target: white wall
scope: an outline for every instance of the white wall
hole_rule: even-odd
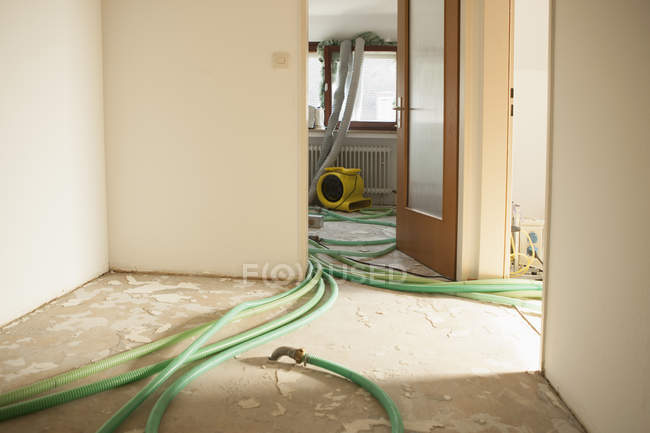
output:
[[[106,195],[104,146],[103,141],[101,11],[99,0],[43,0],[26,2],[5,0],[0,2],[0,127],[0,225],[2,229],[0,240],[0,265],[2,302],[0,306],[0,324],[5,323],[107,271]]]
[[[390,41],[397,41],[397,0],[309,0],[309,41],[318,41],[332,39],[350,39],[360,32],[373,31],[383,38]]]
[[[382,14],[359,14],[361,15],[327,16],[321,16],[311,15],[309,21],[309,41],[318,41],[332,39],[350,39],[362,32],[371,31],[388,41],[397,41],[397,19],[396,15]]]
[[[512,142],[512,200],[521,204],[522,217],[544,218],[546,172],[548,73],[548,23],[549,5],[548,0],[515,0],[514,11],[514,86],[515,91]]]
[[[647,275],[650,261],[648,254],[650,209],[648,197],[650,186],[648,124],[650,117],[650,82],[647,77],[650,66],[650,1],[573,0],[554,2],[555,27],[551,34],[554,44],[552,64],[551,145],[550,249],[547,264],[546,316],[544,362],[546,375],[590,433],[647,433],[650,425],[650,285]]]
[[[242,264],[306,265],[306,219],[307,157],[306,94],[307,8],[305,0],[250,0],[233,2],[168,0],[112,0],[103,2],[104,34],[104,75],[110,247],[110,264],[113,269],[242,275]],[[272,69],[272,52],[289,53],[288,69]]]

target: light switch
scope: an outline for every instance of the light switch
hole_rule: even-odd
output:
[[[287,69],[289,65],[289,54],[286,52],[274,52],[272,55],[272,64],[273,68],[276,68]]]

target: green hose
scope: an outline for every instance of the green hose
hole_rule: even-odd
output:
[[[396,215],[395,209],[387,207],[383,208],[370,207],[359,210],[355,217],[348,217],[354,220],[372,219],[391,216]],[[333,212],[321,207],[312,207],[308,210],[320,214],[325,214],[326,221],[340,221],[341,214]]]
[[[133,410],[183,365],[205,359],[178,379],[163,393],[150,414],[146,431],[150,433],[157,430],[166,407],[181,389],[201,374],[233,356],[300,327],[319,316],[333,304],[338,292],[333,276],[379,288],[420,293],[438,293],[511,306],[531,311],[541,311],[541,306],[533,300],[541,298],[541,282],[525,280],[482,280],[459,282],[443,282],[397,270],[380,268],[351,260],[345,256],[378,257],[395,250],[395,238],[372,240],[350,241],[330,239],[318,239],[325,244],[345,246],[390,245],[382,250],[370,252],[329,249],[310,239],[310,260],[307,276],[299,285],[285,292],[263,299],[245,302],[234,307],[219,319],[79,368],[0,395],[0,421],[40,410],[130,383],[158,373],[143,389],[109,419],[98,431],[104,433],[114,431]],[[122,374],[72,389],[16,403],[43,392],[151,353],[199,334],[198,338],[178,356]],[[205,347],[201,347],[214,333],[233,320],[273,308],[302,297],[318,284],[316,293],[300,307],[274,320]],[[313,357],[306,357],[305,361],[340,374],[369,390],[388,411],[394,433],[403,431],[401,419],[393,402],[381,389],[364,377],[331,362]],[[394,227],[395,223],[375,220],[381,217],[395,215],[391,208],[373,209],[362,210],[362,215],[350,217],[322,209],[327,221],[345,221]],[[331,286],[331,295],[321,306],[312,311],[322,298],[324,290],[324,280]],[[353,268],[348,269],[315,257],[321,253]],[[375,386],[375,393],[367,388]]]
[[[161,371],[174,359],[171,358],[109,378],[71,389],[2,407],[0,407],[0,421],[10,419],[59,405],[134,382],[150,376]],[[321,299],[324,293],[324,282],[320,279],[317,291],[308,301],[298,308],[281,317],[231,337],[222,340],[202,348],[189,358],[188,363],[204,358],[241,343],[279,327],[303,315],[313,308]]]
[[[316,257],[315,259],[323,266],[325,272],[337,277],[358,283],[391,290],[421,293],[434,293],[452,295],[479,301],[515,307],[533,312],[541,312],[541,304],[527,299],[541,299],[542,283],[535,281],[518,279],[514,280],[506,279],[480,280],[457,282],[436,281],[436,279],[413,275],[394,269],[384,269],[351,260],[345,256],[377,257],[382,255],[388,250],[392,251],[394,246],[375,252],[365,253],[353,251],[329,249],[310,239],[310,254],[324,254],[352,267],[354,269],[347,269]],[[346,246],[363,245],[365,241],[344,241]],[[328,239],[329,243],[335,245],[340,241]]]
[[[331,289],[330,297],[319,307],[309,315],[300,318],[286,325],[221,352],[197,365],[177,379],[165,390],[155,404],[149,415],[144,433],[152,433],[157,432],[164,413],[170,403],[177,394],[186,386],[195,379],[212,368],[233,357],[250,349],[258,346],[305,325],[329,309],[335,301],[338,295],[338,287],[335,281],[331,276],[324,274],[324,277]]]
[[[390,212],[386,211],[385,213],[372,213],[368,215],[363,215],[355,217],[351,217],[343,215],[339,213],[333,212],[326,209],[320,208],[319,211],[325,215],[324,221],[341,221],[354,222],[362,224],[369,224],[386,226],[391,227],[396,227],[396,223],[385,221],[376,221],[373,219],[381,217],[393,215],[394,211],[391,210]]]
[[[376,384],[364,376],[340,365],[327,360],[310,355],[306,355],[304,362],[331,371],[348,379],[360,386],[370,393],[383,407],[388,415],[391,426],[391,433],[404,433],[404,428],[401,415],[396,405],[387,393]]]
[[[390,238],[374,240],[358,240],[356,241],[340,240],[324,238],[318,238],[323,243],[331,245],[346,246],[357,246],[380,245],[396,242],[396,238]]]
[[[379,257],[388,254],[396,249],[396,244],[393,244],[379,251],[367,252],[347,250],[341,250],[327,249],[311,247],[309,249],[309,254],[325,254],[335,256],[346,255],[344,256],[367,257]]]
[[[289,347],[278,347],[271,355],[268,359],[276,361],[285,356],[290,357],[299,363],[311,364],[330,371],[346,378],[358,385],[370,393],[382,406],[386,412],[390,421],[392,433],[403,433],[404,428],[401,415],[396,405],[389,395],[375,383],[364,376],[356,372],[345,367],[330,361],[307,354],[301,349],[297,349]]]
[[[144,356],[161,349],[180,342],[203,332],[216,322],[216,320],[152,342],[87,365],[34,383],[0,395],[0,406],[4,406],[30,397],[80,379]],[[296,299],[308,292],[314,287],[320,278],[321,270],[314,273],[313,267],[310,262],[307,272],[307,277],[295,287],[288,291],[281,294],[273,301],[239,313],[231,320],[236,320],[250,315],[259,313]]]
[[[354,269],[347,269],[329,262],[316,258],[326,272],[334,276],[358,283],[385,289],[421,293],[437,293],[457,296],[474,300],[515,307],[534,312],[541,312],[541,305],[534,299],[541,299],[542,284],[538,281],[501,279],[497,280],[479,280],[464,282],[441,282],[434,279],[416,275],[394,269],[385,269],[352,260],[348,257],[378,257],[393,250],[395,246],[390,246],[384,250],[373,252],[367,252],[329,249],[310,238],[309,254],[324,254]],[[380,223],[384,225],[382,221],[372,221],[373,218],[390,215],[387,211],[369,210],[365,216],[349,217],[323,209],[319,210],[333,221],[349,221],[365,223]],[[352,246],[379,245],[395,241],[391,238],[368,241],[361,240],[355,241],[317,238],[322,244]],[[362,222],[359,218],[365,218]]]
[[[462,297],[478,301],[516,307],[522,310],[537,313],[541,313],[541,304],[508,296],[496,295],[493,293],[457,293],[456,296]]]
[[[257,300],[249,301],[244,302],[234,307],[223,316],[215,322],[188,347],[178,355],[160,372],[132,398],[125,404],[108,420],[97,430],[97,433],[106,433],[113,432],[139,405],[186,363],[193,354],[198,351],[207,340],[227,323],[232,320],[241,312],[258,306],[267,304],[283,297],[287,293],[282,293],[273,296]],[[268,335],[276,335],[278,330],[274,330],[241,344],[241,346],[246,346],[252,341],[264,338]],[[229,353],[233,352],[238,345],[221,353]],[[317,263],[317,275],[321,270],[321,266]],[[219,358],[220,354],[214,356]]]

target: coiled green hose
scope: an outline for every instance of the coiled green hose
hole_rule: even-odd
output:
[[[298,328],[303,326],[316,318],[329,309],[338,297],[338,286],[335,281],[330,275],[324,274],[323,276],[327,282],[331,290],[329,298],[319,307],[310,314],[302,317],[280,328],[274,330],[245,342],[226,350],[202,362],[174,381],[163,393],[157,401],[150,413],[146,424],[145,433],[152,433],[157,432],[164,413],[170,403],[177,394],[186,386],[201,375],[211,369],[236,355],[258,346]]]
[[[479,301],[492,303],[514,307],[541,314],[541,304],[528,299],[541,299],[542,283],[537,281],[518,279],[501,279],[479,280],[456,282],[438,281],[434,279],[411,274],[394,269],[385,269],[354,261],[346,257],[378,257],[394,249],[394,244],[383,250],[372,252],[363,252],[329,249],[310,238],[310,245],[309,252],[313,255],[324,254],[352,268],[346,268],[313,256],[323,267],[324,271],[336,277],[346,279],[357,283],[385,289],[421,293],[433,293],[451,295]],[[321,242],[336,245],[338,241],[347,246],[368,245],[365,241],[341,241],[330,239],[320,239]],[[377,246],[387,242],[391,239],[375,240]]]
[[[457,296],[475,300],[513,306],[531,311],[541,311],[540,305],[530,300],[541,299],[541,282],[525,280],[482,280],[459,282],[448,282],[411,274],[393,269],[384,269],[351,260],[345,256],[378,257],[395,250],[395,237],[387,239],[352,241],[329,239],[318,239],[325,244],[345,246],[390,245],[380,251],[370,252],[329,249],[311,240],[309,269],[306,277],[300,284],[286,292],[270,297],[240,304],[216,320],[79,368],[0,395],[0,421],[40,410],[130,383],[158,373],[156,377],[109,419],[97,432],[105,433],[114,431],[133,410],[182,366],[195,361],[204,360],[174,382],[160,397],[150,415],[146,428],[148,433],[156,432],[167,406],[182,388],[209,369],[240,353],[300,327],[314,319],[331,307],[339,291],[333,276],[384,289],[423,293],[436,293]],[[16,403],[32,396],[151,353],[199,334],[198,338],[178,356],[122,374],[72,389]],[[316,293],[300,307],[274,320],[205,347],[201,347],[215,332],[233,320],[273,308],[301,297],[317,286]],[[319,358],[306,356],[305,361],[342,375],[367,389],[387,410],[394,433],[404,431],[401,418],[392,400],[376,385],[364,377],[339,365]],[[350,217],[322,209],[327,221],[345,221],[394,227],[395,223],[375,220],[381,217],[394,215],[394,209],[365,209],[360,216]],[[324,280],[331,288],[330,297],[319,307],[312,311],[324,295]],[[345,268],[319,258],[321,253],[353,268]]]
[[[286,292],[273,296],[257,300],[249,301],[244,302],[234,307],[223,316],[207,328],[193,343],[177,356],[145,386],[98,429],[96,433],[111,433],[149,396],[187,362],[192,355],[198,351],[207,340],[227,323],[235,318],[239,313],[258,306],[264,305],[286,296]],[[239,353],[236,348],[241,347],[248,347],[252,341],[265,338],[270,335],[279,335],[278,330],[274,330],[227,350],[221,353]],[[318,274],[321,270],[320,264],[316,264]],[[213,358],[219,358],[222,354],[218,354]]]
[[[15,402],[24,400],[30,397],[80,379],[144,356],[166,347],[180,342],[203,332],[216,322],[216,320],[152,342],[87,365],[34,383],[0,395],[0,406],[4,406]],[[292,301],[302,296],[311,290],[321,278],[322,269],[314,272],[313,265],[309,263],[306,278],[295,287],[288,291],[280,294],[272,301],[241,312],[230,320],[236,320],[250,315],[259,313]]]
[[[377,218],[394,215],[394,209],[387,209],[383,211],[372,212],[365,210],[368,214],[355,217],[350,217],[333,212],[323,208],[317,208],[320,213],[325,215],[324,220],[327,221],[341,221],[354,222],[362,224],[369,224],[386,226],[391,227],[396,227],[395,223],[387,221],[376,221],[373,219]]]
[[[0,407],[0,421],[10,419],[52,407],[112,389],[143,379],[161,371],[174,359],[170,358],[165,360],[105,379],[71,389],[25,401],[18,402],[4,407]],[[189,358],[188,363],[204,358],[268,332],[290,322],[295,319],[302,316],[314,307],[321,299],[324,293],[324,284],[322,278],[318,283],[318,288],[315,294],[303,305],[287,314],[249,330],[227,338],[202,348]]]

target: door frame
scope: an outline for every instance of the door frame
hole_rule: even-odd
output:
[[[409,109],[409,0],[398,0],[398,42],[397,59],[398,65],[397,88],[397,96],[401,98],[400,119],[398,123],[397,139],[397,246],[399,250],[417,259],[448,278],[455,279],[457,270],[458,204],[459,101],[460,19],[460,0],[445,0],[444,57],[443,189],[442,219],[436,218],[407,206],[408,193]],[[409,233],[405,235],[404,230],[400,231],[400,226],[409,226]],[[434,263],[425,259],[428,255],[436,258]]]
[[[505,278],[509,277],[510,193],[509,189],[511,164],[510,159],[509,126],[511,63],[510,43],[511,33],[511,0],[491,0],[487,2],[461,1],[460,109],[459,134],[459,187],[457,275],[459,280],[468,280],[480,278]]]

